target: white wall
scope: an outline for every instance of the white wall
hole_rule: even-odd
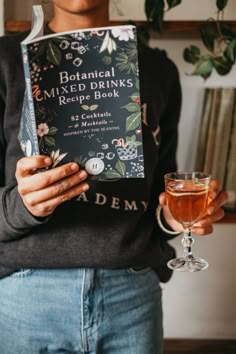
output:
[[[165,337],[180,338],[236,338],[236,308],[235,304],[236,294],[236,282],[234,274],[236,267],[236,258],[233,253],[236,248],[236,223],[234,224],[216,224],[213,235],[202,237],[195,237],[194,252],[197,256],[208,259],[210,265],[208,269],[199,273],[190,274],[175,272],[171,281],[163,286],[164,326]],[[228,75],[224,77],[215,74],[205,82],[199,77],[189,76],[185,73],[190,73],[194,68],[183,61],[182,56],[183,49],[190,44],[201,45],[200,41],[187,40],[162,40],[154,39],[151,44],[166,50],[170,58],[177,64],[180,74],[183,93],[183,103],[179,133],[178,163],[181,170],[192,169],[194,165],[203,94],[204,86],[236,86],[236,68]],[[181,240],[179,237],[170,242],[176,247],[178,255],[182,254]]]
[[[208,269],[198,273],[189,273],[174,272],[172,280],[168,283],[163,285],[164,333],[166,338],[193,338],[236,339],[236,308],[235,304],[236,294],[235,279],[236,259],[234,252],[236,245],[235,235],[236,233],[236,225],[217,224],[214,231],[213,235],[204,237],[195,237],[195,243],[193,249],[195,255],[206,259],[209,263]],[[177,249],[178,255],[182,255],[182,245],[180,245],[180,237],[171,242]]]
[[[0,0],[0,36],[3,35],[4,31],[4,4],[3,0]]]

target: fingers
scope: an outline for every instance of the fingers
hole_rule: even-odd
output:
[[[224,217],[224,211],[221,207],[224,205],[228,198],[228,194],[224,191],[221,191],[221,186],[219,182],[215,180],[213,180],[210,187],[210,201],[208,205],[206,213],[202,219],[197,222],[194,226],[192,230],[194,234],[201,235],[207,235],[213,232],[213,228],[212,224],[217,221],[218,221]]]
[[[167,203],[166,202],[165,192],[164,192],[160,194],[159,197],[159,203],[162,207],[163,206]]]
[[[222,207],[228,199],[228,194],[224,191],[221,190],[221,183],[217,180],[211,180],[210,185],[209,192],[209,196],[207,209],[203,217],[193,226],[192,230],[194,234],[201,235],[207,235],[213,232],[213,223],[220,220],[224,217],[224,211]],[[166,204],[166,200],[165,193],[162,193],[159,197],[159,201],[160,205],[165,206]],[[168,222],[171,226],[172,221],[169,216]],[[168,217],[168,213],[164,214]]]
[[[24,178],[19,178],[18,176],[18,188],[21,195],[26,195],[26,194],[31,192],[40,190],[49,186],[71,175],[76,173],[79,169],[79,167],[77,163],[69,163],[62,166],[58,167],[32,175],[29,175]]]
[[[48,167],[52,162],[50,158],[46,156],[42,155],[36,155],[38,156],[25,157],[21,159],[17,162],[16,171],[16,179],[30,175],[32,175],[32,171],[34,171],[37,169]]]
[[[218,221],[224,217],[224,213],[223,209],[219,208],[215,213],[211,215],[207,215],[205,216],[196,223],[195,222],[194,227],[206,227],[217,221]]]
[[[68,200],[76,195],[72,194],[78,190],[80,193],[88,189],[88,183],[81,185],[81,184],[88,176],[86,172],[82,170],[69,177],[63,179],[55,183],[50,185],[45,188],[38,189],[32,192],[23,194],[22,195],[27,204],[33,207],[42,202],[53,199],[56,197],[61,196],[66,200]],[[80,185],[79,189],[78,189],[78,185]]]
[[[42,217],[47,216],[53,212],[58,205],[70,199],[75,197],[89,189],[89,184],[85,182],[88,176],[87,172],[83,170],[79,170],[79,167],[77,163],[68,163],[64,165],[37,173],[34,170],[50,166],[51,162],[51,158],[39,155],[38,156],[23,158],[17,163],[16,176],[18,184],[18,190],[24,204],[31,214],[35,216]]]
[[[207,213],[210,215],[214,214],[219,208],[225,204],[228,199],[228,194],[224,191],[220,191],[215,198],[209,204],[207,208]]]
[[[202,227],[198,227],[194,226],[192,229],[193,234],[201,236],[203,236],[211,234],[213,231],[213,226],[211,225],[207,225],[209,226]]]
[[[28,208],[31,212],[33,215],[41,217],[47,216],[51,214],[59,205],[71,199],[88,190],[90,188],[89,187],[88,183],[83,183],[78,185],[77,185],[67,190],[63,193],[59,195],[57,195],[53,198],[48,198],[50,199],[41,202],[35,203],[35,199],[32,199],[32,205],[28,204]]]

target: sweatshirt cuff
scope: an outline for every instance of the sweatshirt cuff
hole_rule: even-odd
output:
[[[43,218],[38,218],[34,216],[29,212],[25,206],[19,193],[16,185],[5,188],[2,194],[2,201],[0,207],[3,209],[0,218],[2,218],[0,223],[3,227],[2,233],[1,240],[7,240],[21,237],[28,233],[33,227],[46,223],[49,217]]]

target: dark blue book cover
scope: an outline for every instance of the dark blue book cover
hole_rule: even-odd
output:
[[[144,178],[144,172],[139,81],[136,27],[128,25],[82,30],[71,32],[54,34],[33,39],[22,43],[22,51],[26,82],[26,95],[22,115],[21,127],[19,136],[25,155],[44,154],[51,156],[53,160],[53,166],[71,161],[76,161],[92,175],[96,175],[100,179],[127,178]]]

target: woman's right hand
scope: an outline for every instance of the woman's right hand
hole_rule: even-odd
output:
[[[88,175],[85,170],[79,170],[78,164],[73,162],[41,172],[35,172],[35,170],[45,168],[50,166],[52,162],[49,157],[41,155],[21,158],[17,163],[16,172],[16,177],[18,184],[18,191],[26,208],[28,209],[30,213],[36,217],[45,217],[50,215],[59,205],[68,200],[81,194],[89,189],[89,183],[84,182]]]

